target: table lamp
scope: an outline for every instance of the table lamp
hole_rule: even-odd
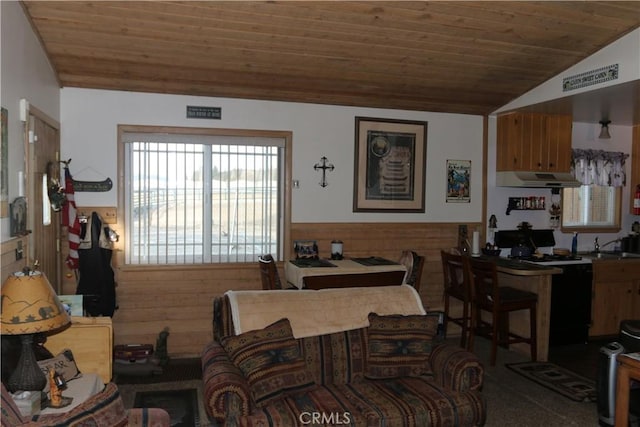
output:
[[[43,273],[27,269],[21,272],[12,273],[4,282],[1,289],[1,327],[0,334],[5,335],[19,335],[21,340],[21,355],[16,368],[12,374],[7,384],[8,391],[42,391],[47,382],[47,378],[38,366],[33,349],[33,335],[58,329],[70,323],[70,317],[64,309],[51,285]]]

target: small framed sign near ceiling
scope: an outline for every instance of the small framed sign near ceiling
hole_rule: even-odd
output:
[[[221,119],[221,107],[194,106],[186,106],[186,118],[203,119]]]

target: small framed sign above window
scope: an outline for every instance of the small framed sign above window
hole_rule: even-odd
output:
[[[221,119],[221,107],[194,106],[186,106],[186,118],[205,119]]]

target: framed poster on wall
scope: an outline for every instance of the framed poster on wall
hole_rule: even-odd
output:
[[[8,188],[8,110],[2,107],[0,110],[1,131],[0,154],[0,217],[8,217],[8,197],[9,193]]]
[[[425,212],[425,190],[427,122],[423,122],[356,117],[355,128],[355,163],[353,212]]]
[[[471,160],[447,160],[446,171],[447,169],[447,178],[446,201],[448,203],[470,203],[471,164]]]

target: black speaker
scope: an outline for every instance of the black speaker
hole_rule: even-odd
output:
[[[620,325],[619,342],[625,348],[625,353],[629,353],[640,352],[640,320],[623,320]]]

